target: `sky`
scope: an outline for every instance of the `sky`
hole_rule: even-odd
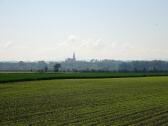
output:
[[[63,60],[68,57],[72,57],[74,51],[78,60],[103,59],[126,60],[168,60],[168,0],[0,0],[0,61],[18,61],[22,60],[24,61],[51,60],[58,61]]]

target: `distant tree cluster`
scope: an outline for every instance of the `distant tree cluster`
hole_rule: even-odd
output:
[[[61,64],[57,63],[54,65],[54,72],[58,72],[61,66]]]
[[[151,61],[130,61],[124,62],[124,61],[106,60],[99,61],[97,60],[92,60],[88,62],[84,61],[79,61],[74,63],[68,62],[62,62],[62,70],[64,71],[68,71],[91,72],[168,72],[168,62],[166,61],[161,61],[157,60]]]
[[[168,70],[168,62],[164,61],[160,61],[154,60],[156,61],[138,61],[126,62],[122,62],[119,67],[119,71],[128,72],[133,72],[131,71],[136,72],[167,72]]]
[[[151,61],[127,61],[129,62],[110,60],[102,60],[80,61],[73,61],[75,62],[67,61],[67,60],[63,62],[47,62],[43,61],[35,62],[22,62],[24,61],[16,62],[0,62],[0,71],[22,71],[41,72],[60,72],[58,71],[65,72],[168,72],[168,62],[166,61],[161,61],[157,60]]]
[[[0,62],[0,71],[24,71],[39,72],[46,72],[53,71],[58,72],[61,66],[61,64],[59,63],[54,62],[54,65],[53,62],[51,66],[50,63],[48,63],[44,61],[32,62],[26,62],[20,61],[18,62]]]

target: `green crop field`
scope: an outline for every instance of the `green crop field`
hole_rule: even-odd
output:
[[[0,126],[59,126],[72,125],[81,126],[90,126],[97,125],[101,126],[106,125],[106,126],[117,125],[137,125],[142,126],[146,125],[157,126],[163,125],[168,126],[168,77],[135,77],[133,78],[111,78],[101,79],[77,79],[55,80],[28,81],[26,82],[9,82],[8,84],[4,83],[0,83]]]
[[[134,77],[140,77],[157,76],[168,76],[168,74],[167,72],[157,73],[109,73],[95,73],[97,72],[89,73],[79,73],[75,72],[77,73],[0,73],[0,83],[9,82],[15,82],[24,81],[39,80],[43,80],[60,79],[80,79],[85,78],[83,79],[90,78],[117,78]]]

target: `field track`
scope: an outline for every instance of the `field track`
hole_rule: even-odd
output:
[[[123,126],[132,125],[141,126],[145,125],[154,126],[168,125],[168,77],[134,77],[134,78],[90,79],[82,79],[50,80],[33,81],[25,82],[18,82],[5,84],[1,83],[0,86],[0,126],[47,126],[64,126],[68,125],[73,126],[73,125],[78,126],[82,125],[91,126],[97,125],[104,126],[119,125]]]

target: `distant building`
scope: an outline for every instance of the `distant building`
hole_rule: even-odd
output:
[[[75,62],[76,61],[76,57],[74,52],[73,54],[73,57],[72,58],[68,58],[64,61],[72,62]]]
[[[75,53],[73,53],[73,60],[76,61]]]

